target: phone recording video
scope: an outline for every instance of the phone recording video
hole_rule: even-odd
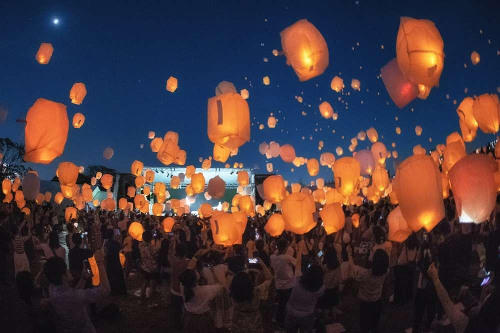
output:
[[[249,258],[248,261],[249,264],[258,264],[259,261],[258,258]]]

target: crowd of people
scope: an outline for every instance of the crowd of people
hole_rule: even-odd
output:
[[[500,282],[500,213],[493,212],[489,221],[477,225],[458,223],[452,198],[446,200],[446,217],[430,233],[423,230],[412,234],[402,243],[388,241],[387,217],[393,206],[383,199],[375,205],[367,203],[359,207],[344,207],[346,219],[345,228],[327,236],[318,217],[316,227],[303,236],[285,232],[280,237],[270,237],[263,229],[269,215],[249,218],[241,243],[225,248],[214,243],[209,221],[190,214],[177,217],[171,232],[164,232],[160,217],[133,212],[93,210],[80,210],[77,219],[66,222],[50,204],[37,205],[28,203],[31,214],[25,215],[12,203],[3,203],[0,208],[0,283],[7,286],[15,279],[15,288],[25,307],[26,315],[17,331],[50,332],[96,332],[93,321],[99,314],[96,306],[110,294],[120,296],[149,308],[159,307],[159,284],[168,289],[169,302],[166,311],[171,311],[175,329],[186,332],[260,332],[278,330],[289,332],[327,332],[333,323],[342,322],[343,294],[349,289],[357,290],[359,305],[359,326],[362,332],[385,332],[379,321],[387,304],[404,305],[413,302],[413,322],[407,322],[408,332],[431,332],[438,325],[451,324],[456,332],[500,332],[500,295],[497,287]],[[134,239],[127,231],[133,221],[143,224],[142,242]],[[132,275],[141,277],[141,284],[137,299],[126,286]],[[272,323],[268,322],[262,311],[264,304],[273,304]],[[351,217],[355,213],[360,215],[359,226],[354,226]],[[120,309],[107,308],[109,314]]]

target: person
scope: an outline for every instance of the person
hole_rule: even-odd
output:
[[[27,255],[25,251],[25,242],[31,234],[31,230],[28,231],[28,235],[23,237],[19,231],[26,225],[26,220],[18,227],[14,225],[12,228],[13,240],[12,240],[14,252],[14,262],[15,276],[20,272],[25,271],[30,271],[30,264]]]
[[[257,285],[260,273],[259,270],[254,269],[237,273],[234,277],[229,288],[234,304],[234,308],[231,326],[232,332],[245,333],[257,332],[258,333],[264,331],[262,319],[259,307],[261,300],[266,300],[268,295],[269,287],[272,277],[267,267],[262,260],[258,257],[258,265],[263,274],[264,281]]]
[[[415,268],[417,256],[417,249],[418,241],[415,234],[411,234],[402,245],[399,255],[397,259],[397,264],[394,268],[394,274],[395,278],[394,285],[394,304],[402,305],[413,299],[413,292]]]
[[[223,286],[219,284],[211,285],[198,285],[199,277],[197,272],[193,269],[196,265],[197,259],[193,258],[190,263],[188,268],[181,274],[180,279],[182,293],[183,297],[185,314],[184,317],[183,329],[185,333],[197,333],[201,332],[214,333],[216,332],[214,321],[210,314],[209,302],[215,298],[219,292],[224,290]]]
[[[267,267],[270,267],[270,257],[265,248],[266,246],[264,239],[261,238],[256,241],[255,244],[256,251],[254,251],[254,257],[261,259]]]
[[[271,265],[275,274],[275,281],[276,295],[278,304],[275,318],[278,325],[283,326],[286,313],[286,305],[288,302],[294,283],[295,276],[294,271],[296,264],[296,259],[286,253],[288,248],[288,241],[284,238],[280,238],[277,243],[277,253],[271,255]]]
[[[128,279],[132,266],[132,259],[133,261],[132,254],[133,250],[132,248],[133,240],[129,233],[126,231],[122,231],[123,242],[122,246],[122,250],[125,256],[125,264],[124,275],[126,279]]]
[[[243,247],[240,245],[232,245],[233,255],[229,256],[226,260],[229,269],[233,275],[237,274],[239,272],[244,270],[245,268],[246,263],[246,259],[243,252]]]
[[[486,252],[486,263],[485,267],[486,271],[490,272],[494,280],[496,288],[500,287],[500,213],[497,213],[495,219],[495,229],[489,232],[488,237]]]
[[[140,293],[140,297],[139,304],[143,303],[146,297],[146,289],[149,285],[150,289],[150,296],[149,298],[150,302],[148,307],[156,307],[159,305],[153,301],[153,296],[156,291],[156,287],[159,279],[158,262],[158,249],[154,247],[151,243],[152,239],[152,232],[149,230],[145,230],[142,235],[143,241],[139,243],[139,247],[141,258],[141,263],[140,268],[143,279],[141,286]]]
[[[382,291],[389,264],[389,257],[386,251],[382,249],[378,249],[374,251],[371,270],[355,265],[353,261],[351,248],[349,246],[348,251],[349,264],[352,268],[354,279],[361,283],[359,285],[358,297],[360,301],[360,326],[362,332],[379,332],[378,325],[382,310]]]
[[[105,253],[106,270],[108,275],[108,279],[110,284],[110,290],[112,295],[127,295],[127,292],[123,273],[121,265],[120,260],[119,254],[121,246],[119,242],[115,240],[115,231],[112,229],[107,229],[107,241],[104,247]],[[119,232],[116,236],[120,237]]]
[[[174,251],[169,251],[169,260],[171,267],[171,299],[173,315],[174,325],[178,330],[182,330],[182,325],[183,301],[182,292],[180,286],[180,277],[183,272],[187,268],[190,261],[186,256],[187,250],[185,244],[172,241],[170,244],[171,248],[175,248],[175,254]]]
[[[290,297],[287,304],[287,312],[285,320],[285,327],[288,333],[295,333],[299,331],[308,333],[313,331],[314,325],[314,312],[318,299],[322,296],[324,291],[323,280],[323,269],[317,264],[313,263],[308,266],[301,277],[295,280]]]
[[[82,234],[78,233],[74,233],[72,236],[72,242],[74,246],[70,249],[68,257],[69,263],[69,270],[73,277],[78,279],[84,267],[84,261],[93,256],[93,252],[89,249],[85,248],[83,245],[83,241]]]
[[[90,289],[82,289],[89,277],[86,268],[82,271],[80,280],[76,281],[67,276],[66,271],[67,267],[64,259],[54,256],[47,261],[44,268],[44,272],[50,284],[49,289],[49,298],[56,316],[56,323],[59,332],[66,332],[70,333],[75,332],[90,333],[97,332],[94,327],[87,312],[86,307],[89,303],[94,303],[98,301],[109,292],[105,268],[103,263],[104,257],[102,251],[98,251],[94,254],[99,270],[99,277],[101,282],[99,287]]]
[[[342,280],[342,274],[339,261],[338,259],[337,252],[334,247],[329,246],[324,248],[323,263],[324,281],[324,285],[325,289],[324,293],[318,302],[319,307],[323,310],[329,315],[332,309],[338,304],[339,300],[339,287]]]

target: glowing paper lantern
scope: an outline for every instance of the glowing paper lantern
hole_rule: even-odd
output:
[[[344,87],[343,79],[337,76],[335,76],[332,80],[330,85],[331,89],[337,92],[340,92]]]
[[[346,197],[350,197],[354,193],[358,191],[360,172],[360,163],[355,158],[349,157],[345,157],[336,161],[333,167],[335,186],[339,190],[342,195]]]
[[[385,161],[387,157],[387,151],[385,145],[381,142],[376,142],[372,144],[371,151],[373,155],[375,161],[379,164],[384,164]]]
[[[247,89],[244,89],[240,90],[240,95],[241,95],[244,100],[245,98],[245,100],[249,98],[249,91]]]
[[[277,237],[281,235],[285,229],[285,223],[284,219],[282,215],[278,213],[274,213],[268,220],[264,228],[264,229],[269,235],[273,237]]]
[[[202,203],[204,204],[201,204],[199,209],[198,211],[201,218],[207,218],[211,216],[212,214],[212,207],[211,205],[207,203]]]
[[[173,227],[175,223],[175,221],[173,217],[167,217],[163,220],[162,225],[163,223],[163,229],[165,233],[169,233],[171,232]]]
[[[231,149],[237,148],[250,140],[250,114],[247,102],[237,93],[227,93],[225,94],[213,97],[208,100],[208,122],[208,127],[207,131],[209,139],[215,144],[222,145]]]
[[[351,218],[352,219],[352,223],[355,228],[358,228],[359,226],[360,218],[359,214],[355,213],[357,214],[353,214]]]
[[[444,217],[444,208],[442,192],[442,184],[441,175],[431,156],[427,155],[416,155],[408,158],[399,165],[396,172],[396,177],[392,187],[396,192],[401,211],[410,228],[415,231],[425,228],[428,232],[434,228]]]
[[[178,81],[176,77],[170,76],[167,81],[166,84],[166,90],[172,93],[176,92],[175,91],[178,87]]]
[[[485,133],[497,133],[499,129],[500,119],[500,108],[499,99],[496,94],[483,94],[474,99],[473,106],[473,113],[474,117],[477,122],[480,129]]]
[[[280,146],[280,156],[282,160],[286,163],[292,163],[296,156],[294,147],[289,144],[284,144],[286,145]]]
[[[317,159],[313,158],[307,160],[307,167],[309,175],[313,177],[318,175],[319,171],[319,162]]]
[[[335,156],[331,153],[327,152],[320,154],[320,162],[321,166],[327,166],[331,168],[333,165],[335,161]]]
[[[390,184],[389,177],[387,170],[379,165],[378,165],[373,172],[372,177],[372,182],[377,191],[382,192],[386,190]]]
[[[286,189],[284,181],[282,175],[271,175],[264,180],[263,185],[264,192],[264,196],[269,202],[274,203],[278,203],[282,201],[286,196]]]
[[[420,145],[416,145],[415,147],[414,145],[413,151],[413,155],[424,155],[426,154],[426,150]]]
[[[298,234],[303,234],[309,232],[316,224],[313,218],[313,214],[316,210],[315,207],[314,200],[310,194],[298,193],[292,193],[284,199],[281,204],[282,206],[282,214],[285,221],[285,230]]]
[[[249,176],[247,171],[239,171],[237,175],[237,179],[239,186],[248,186],[249,184]]]
[[[135,184],[136,188],[140,188],[144,185],[145,181],[144,177],[142,176],[137,176],[135,179]]]
[[[417,125],[415,128],[415,132],[417,136],[420,136],[422,133],[422,127]]]
[[[407,80],[406,78],[400,70],[396,59],[394,58],[385,65],[381,70],[381,74],[383,82],[389,95],[398,108],[403,108],[417,97],[418,93],[418,89],[417,85]]]
[[[85,117],[84,115],[80,113],[76,113],[73,117],[72,122],[73,127],[77,129],[82,127],[85,121]]]
[[[113,183],[113,176],[110,174],[103,174],[101,178],[101,183],[102,187],[106,189],[107,190],[111,188]]]
[[[157,153],[157,159],[165,165],[169,165],[173,163],[175,160],[180,149],[177,143],[172,139],[166,139],[164,138],[163,142]]]
[[[287,64],[293,68],[300,81],[306,81],[323,73],[328,66],[329,62],[329,54],[326,42],[321,34],[316,27],[305,19],[302,19],[280,32],[283,51],[287,59]]]
[[[491,156],[484,154],[474,154],[466,156],[456,163],[449,172],[449,177],[460,222],[467,223],[471,222],[478,223],[485,222],[489,217],[495,206],[497,194],[497,188],[494,177],[497,166],[494,160]]]
[[[64,199],[63,193],[59,192],[55,195],[54,200],[54,202],[57,204],[61,204],[61,203]]]
[[[399,206],[391,211],[388,216],[388,225],[389,229],[388,236],[388,240],[401,243],[405,241],[413,232],[411,228],[408,225],[402,214]]]
[[[448,172],[453,166],[457,162],[461,159],[466,156],[465,146],[460,136],[460,141],[450,142],[452,143],[447,144],[444,150],[443,171]]]
[[[328,119],[332,117],[333,113],[333,109],[329,102],[323,101],[319,106],[319,110],[321,115],[325,118]]]
[[[207,191],[210,196],[215,199],[218,199],[223,197],[225,193],[225,189],[226,185],[222,178],[221,177],[217,176],[209,180],[207,188]]]
[[[375,168],[375,161],[373,153],[369,150],[361,150],[359,151],[354,153],[353,156],[359,163],[360,165],[360,171],[361,175],[366,176],[370,176]]]
[[[203,174],[201,173],[196,173],[192,175],[191,182],[191,187],[195,195],[196,194],[201,193],[204,191],[205,185],[205,179]]]
[[[220,162],[225,163],[229,157],[231,150],[231,149],[221,145],[215,144],[214,143],[213,152],[213,159]]]
[[[250,196],[246,195],[241,195],[238,201],[238,205],[239,211],[241,211],[248,215],[253,215],[255,209],[254,204]]]
[[[323,222],[326,234],[330,235],[329,234],[337,232],[343,228],[345,224],[345,216],[340,203],[334,203],[324,206],[320,213],[319,213]]]
[[[280,154],[280,147],[279,143],[273,142],[271,142],[269,148],[269,152],[270,150],[271,157],[275,158],[279,156]]]
[[[434,23],[428,20],[419,20],[407,17],[401,17],[399,29],[397,37],[396,48],[397,60],[400,70],[409,81],[427,86],[431,88],[439,85],[439,81],[444,63],[444,55],[443,51],[444,45],[442,38]]]
[[[374,143],[378,141],[378,132],[373,128],[374,127],[370,128],[366,131],[366,135],[371,142]]]
[[[474,99],[470,97],[465,97],[460,104],[457,109],[457,113],[459,117],[459,119],[463,122],[466,127],[472,130],[476,130],[478,128],[478,124],[474,116],[473,109]]]
[[[140,176],[142,173],[144,164],[140,161],[136,160],[132,163],[131,168],[131,174],[135,176]]]
[[[276,124],[276,122],[277,122],[275,117],[274,116],[270,116],[269,118],[268,116],[267,124],[269,128],[275,128]]]
[[[269,145],[265,142],[264,142],[259,145],[259,153],[263,155],[264,155],[268,152],[269,148]]]
[[[360,86],[361,84],[359,80],[357,79],[352,79],[351,83],[351,87],[355,90],[360,91]]]
[[[147,170],[145,173],[145,181],[148,183],[153,183],[155,178],[155,172],[152,170]]]
[[[473,65],[477,65],[480,61],[480,56],[478,52],[474,51],[471,54],[470,59],[471,57],[471,61]]]
[[[58,177],[60,185],[62,186],[66,186],[70,187],[76,185],[77,177],[78,179],[79,170],[78,166],[70,162],[61,162],[58,166],[57,172],[56,173]]]
[[[320,203],[320,204],[324,204],[326,200],[325,195],[325,193],[323,189],[318,189],[312,192],[314,200],[314,201]]]
[[[109,147],[106,147],[103,152],[103,158],[107,160],[109,160],[113,157],[114,153],[114,152],[113,148]]]
[[[25,151],[24,160],[28,162],[44,164],[48,164],[63,153],[67,137],[69,127],[69,123],[65,105],[40,98],[39,98],[28,111],[26,118],[25,135]]]
[[[271,163],[266,163],[266,168],[267,172],[273,172],[273,164]]]
[[[144,229],[141,223],[137,222],[132,222],[129,227],[128,232],[132,238],[138,241],[142,241],[142,235],[144,231]]]
[[[150,139],[154,139],[155,137],[155,132],[153,131],[149,131],[148,134],[148,138]]]
[[[3,200],[4,203],[10,203],[12,201],[13,197],[12,193],[8,192],[10,193],[5,194],[5,196]]]
[[[157,137],[152,140],[150,144],[150,149],[151,147],[152,152],[158,152],[161,147],[163,143],[163,139]]]
[[[107,198],[101,202],[101,205],[102,209],[109,211],[114,211],[116,208],[116,202],[111,198]]]
[[[175,163],[178,165],[185,165],[187,156],[187,154],[185,150],[180,149],[177,153],[175,157]]]
[[[77,218],[77,209],[74,207],[66,207],[65,210],[65,220],[68,224],[71,220],[73,220]]]
[[[2,181],[2,190],[3,194],[7,194],[11,192],[12,183],[8,178],[4,178]]]
[[[119,201],[118,205],[119,209],[124,210],[126,210],[128,206],[128,203],[126,198],[120,198]]]
[[[154,203],[152,207],[152,209],[153,215],[157,216],[161,216],[163,211],[163,205],[160,203]]]
[[[75,83],[72,87],[69,94],[69,98],[71,99],[71,103],[78,105],[82,105],[81,104],[87,93],[86,89],[85,84],[81,83]]]
[[[45,199],[44,195],[43,193],[39,193],[36,198],[35,200],[38,205],[42,205],[44,203]]]
[[[226,246],[231,246],[237,242],[239,237],[239,234],[235,220],[232,214],[222,212],[218,212],[220,213],[213,214],[210,220],[210,224],[215,245],[216,244]]]
[[[50,60],[53,53],[53,47],[51,43],[41,43],[41,44],[38,51],[36,55],[36,59],[38,63],[43,65],[48,64]]]
[[[233,83],[226,81],[221,81],[216,88],[215,91],[216,96],[222,95],[222,94],[230,92],[231,93],[236,93],[236,89]]]
[[[23,180],[22,185],[24,197],[27,200],[35,200],[38,194],[39,194],[40,186],[40,180],[37,174],[36,174],[32,172],[28,172],[24,177]]]
[[[460,118],[459,120],[459,125],[462,135],[463,140],[466,142],[472,142],[475,138],[477,134],[477,129],[467,127],[467,126]]]

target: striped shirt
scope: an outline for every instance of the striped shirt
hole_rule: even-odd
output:
[[[25,252],[24,249],[24,241],[23,237],[19,234],[15,236],[13,240],[14,251],[19,254],[23,254]]]

